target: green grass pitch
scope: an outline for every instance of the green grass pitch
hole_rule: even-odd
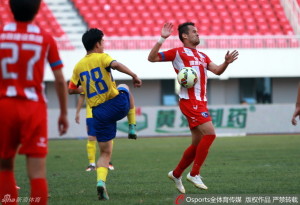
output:
[[[159,205],[174,204],[175,195],[178,194],[172,181],[167,178],[167,173],[175,167],[185,149],[191,141],[191,137],[160,137],[156,138],[139,138],[138,140],[116,139],[114,145],[113,160],[115,171],[110,171],[107,180],[107,188],[111,200],[105,202],[97,200],[96,189],[96,172],[86,172],[85,169],[88,164],[86,153],[86,140],[49,140],[49,153],[47,162],[49,190],[50,194],[49,205],[81,205],[106,204],[121,205],[144,204]],[[183,182],[188,194],[300,194],[300,136],[248,136],[246,137],[236,137],[216,138],[201,173],[203,180],[209,189],[205,191],[197,189],[185,180],[188,169],[184,173]],[[15,169],[17,182],[21,189],[18,194],[21,198],[29,195],[24,156],[17,156]]]

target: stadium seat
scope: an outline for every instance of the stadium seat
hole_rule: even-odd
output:
[[[40,26],[47,32],[51,33],[53,37],[57,40],[58,46],[60,49],[64,49],[68,50],[70,49],[74,49],[66,34],[63,30],[60,25],[56,20],[52,13],[49,9],[47,5],[47,4],[42,1],[40,10],[35,19],[35,23]],[[11,13],[9,8],[8,1],[0,1],[0,14],[1,12],[0,19],[0,25],[3,25],[12,21],[13,17]]]
[[[103,18],[108,18],[112,20],[115,18],[122,18],[128,16],[133,19],[144,19],[155,18],[154,21],[158,18],[160,18],[159,22],[173,19],[173,22],[180,22],[189,21],[192,19],[196,20],[196,23],[201,22],[203,18],[209,17],[214,24],[211,28],[211,35],[230,35],[235,32],[239,35],[243,35],[247,34],[252,35],[286,34],[285,27],[280,26],[280,27],[273,26],[268,28],[268,33],[263,25],[263,31],[259,31],[260,27],[258,25],[259,22],[270,22],[270,24],[276,24],[283,19],[286,19],[284,12],[279,0],[273,0],[271,4],[269,1],[248,0],[205,0],[201,1],[201,5],[197,0],[181,0],[177,1],[173,0],[156,0],[152,1],[148,0],[128,0],[124,1],[114,0],[110,1],[106,0],[101,0],[101,3],[110,5],[113,7],[112,11],[117,11],[123,13],[115,16],[109,12],[104,12]],[[94,0],[89,0],[85,2],[82,0],[73,0],[78,9],[89,25],[93,22],[88,16],[90,11],[95,12],[91,9],[87,10],[76,5],[85,4],[90,8],[95,8]],[[233,21],[237,18],[242,18],[243,22],[255,21],[257,18],[257,25],[248,26],[245,24],[242,26],[233,24],[232,32],[229,31],[229,27],[225,27],[226,24],[221,24],[221,29],[219,25],[226,17]],[[128,30],[129,33],[121,33],[115,35],[126,36],[136,34],[138,34]],[[152,31],[153,25],[147,24],[143,26],[148,26],[147,33],[156,33]],[[195,10],[200,12],[193,13]],[[216,24],[217,28],[213,28]]]
[[[97,4],[100,8],[95,7],[95,0],[72,0],[79,12],[87,23],[89,27],[101,27],[108,35],[121,36],[155,36],[159,35],[162,25],[169,20],[174,23],[176,28],[178,24],[188,21],[196,22],[200,35],[213,36],[227,36],[234,35],[249,36],[280,35],[294,35],[294,32],[287,18],[279,0],[266,1],[256,0],[202,0],[201,3],[197,0],[106,0],[101,0]],[[255,42],[255,41],[241,43],[240,41],[233,42],[228,46],[244,46],[248,47],[252,45],[260,47],[277,45],[263,40]],[[219,46],[213,41],[207,43],[213,46]],[[118,29],[110,29],[111,25],[119,27]],[[280,45],[284,45],[284,41],[280,41]],[[225,43],[219,43],[219,45],[225,46]]]

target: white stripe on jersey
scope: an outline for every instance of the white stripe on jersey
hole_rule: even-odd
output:
[[[179,72],[181,68],[182,70],[183,66],[184,68],[185,66],[182,59],[180,57],[178,50],[176,52],[176,56],[174,60],[172,62],[174,68]]]
[[[204,96],[204,101],[207,101],[207,95],[206,97],[207,91],[207,79],[209,78],[206,77],[206,81],[204,85],[204,88],[206,92]],[[208,76],[207,75],[207,69],[203,70],[205,71],[205,76]],[[206,62],[205,64],[207,65]]]

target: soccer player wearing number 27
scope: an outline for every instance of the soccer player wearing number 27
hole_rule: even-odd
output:
[[[187,180],[194,184],[198,188],[203,189],[207,189],[200,176],[200,169],[207,156],[208,151],[216,136],[213,124],[207,108],[206,88],[207,80],[207,70],[217,75],[221,75],[226,69],[229,64],[236,60],[238,56],[238,52],[235,50],[231,53],[228,51],[225,56],[225,60],[223,64],[219,65],[214,64],[207,55],[197,50],[196,47],[200,42],[199,35],[194,23],[190,22],[186,22],[178,26],[179,38],[183,42],[183,47],[176,48],[163,52],[158,52],[163,43],[171,34],[173,30],[173,23],[165,23],[161,32],[161,37],[151,50],[148,59],[151,62],[172,61],[176,74],[182,67],[192,67],[197,70],[198,80],[194,87],[188,89],[181,87],[179,95],[180,100],[179,105],[182,112],[184,114],[188,121],[192,136],[192,140],[191,144],[184,152],[181,160],[175,169],[168,173],[168,177],[174,181],[175,185],[179,192],[185,193],[185,190],[181,180],[181,176],[185,169],[193,162],[192,170],[187,174]]]
[[[122,84],[117,87],[111,73],[111,69],[115,69],[132,77],[134,87],[140,87],[142,82],[137,75],[124,65],[111,58],[108,54],[104,53],[103,54],[104,48],[103,31],[93,28],[83,34],[82,39],[83,44],[88,54],[78,62],[74,68],[72,77],[69,84],[69,94],[79,94],[84,91],[86,101],[91,108],[94,121],[94,128],[100,151],[100,156],[97,165],[97,188],[99,200],[109,200],[105,184],[108,172],[108,168],[112,153],[112,141],[116,135],[116,127],[117,121],[125,117],[134,103],[133,97],[127,85]]]
[[[0,31],[0,111],[1,115],[0,120],[0,202],[4,198],[8,197],[13,202],[7,204],[17,204],[17,193],[14,175],[13,171],[16,152],[26,155],[26,162],[28,175],[31,187],[31,204],[47,204],[48,192],[46,177],[46,158],[48,142],[47,133],[47,117],[46,100],[44,96],[43,86],[44,68],[46,58],[50,64],[54,75],[56,91],[58,95],[60,107],[60,115],[58,120],[59,132],[62,136],[68,129],[67,112],[67,87],[61,69],[63,65],[60,59],[56,44],[53,38],[39,27],[31,23],[38,11],[40,6],[41,0],[10,0],[9,4],[15,20],[15,22],[5,25]]]

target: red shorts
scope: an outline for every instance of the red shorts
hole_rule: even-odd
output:
[[[205,101],[192,100],[184,99],[180,99],[179,104],[179,106],[183,114],[184,114],[188,121],[190,129],[191,129],[199,125],[203,124],[212,120],[209,114],[207,107],[207,102]]]
[[[24,154],[33,157],[46,157],[47,153],[48,138],[47,133],[47,113],[46,104],[44,103],[12,98],[5,98],[0,100],[0,114],[1,112],[0,121],[0,157],[4,159],[13,158],[18,150],[18,154]]]

